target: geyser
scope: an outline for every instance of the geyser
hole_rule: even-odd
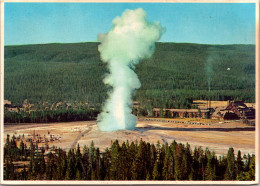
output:
[[[139,63],[140,59],[151,57],[154,51],[155,46],[155,42],[159,40],[165,29],[157,22],[152,23],[147,21],[146,16],[146,12],[140,8],[133,10],[126,10],[121,17],[116,17],[113,21],[113,26],[109,32],[105,34],[99,34],[98,38],[101,43],[98,47],[99,53],[100,51],[102,61],[106,63],[110,73],[105,76],[104,83],[112,87],[112,90],[108,92],[108,98],[103,107],[103,111],[98,116],[98,126],[101,131],[111,131],[125,129],[134,129],[136,124],[136,117],[132,113],[132,94],[136,89],[140,88],[141,84],[135,72],[134,71],[135,65]]]

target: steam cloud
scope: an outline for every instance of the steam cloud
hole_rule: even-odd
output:
[[[219,60],[220,56],[215,52],[213,52],[214,50],[214,48],[210,47],[208,50],[208,56],[205,63],[205,68],[207,80],[208,88],[209,93],[211,90],[211,84],[213,72],[213,67],[215,62]]]
[[[209,93],[211,90],[211,77],[213,69],[212,70],[213,66],[214,58],[210,57],[209,56],[206,62],[206,66],[205,66],[207,78],[208,88]]]
[[[140,59],[151,57],[154,51],[156,41],[158,41],[165,30],[159,22],[149,23],[146,18],[146,12],[141,8],[133,10],[126,10],[121,17],[116,17],[113,21],[113,27],[107,34],[99,34],[98,38],[101,43],[98,47],[98,49],[101,54],[101,60],[107,64],[110,73],[105,76],[104,83],[111,86],[113,90],[108,93],[108,99],[104,104],[102,113],[99,114],[98,119],[98,126],[101,131],[111,131],[125,129],[134,129],[136,124],[136,116],[132,115],[132,94],[136,89],[140,88],[141,84],[135,72],[134,71],[135,65],[139,63]]]

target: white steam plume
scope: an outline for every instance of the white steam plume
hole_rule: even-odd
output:
[[[146,18],[146,12],[141,8],[133,10],[126,10],[121,17],[116,17],[113,21],[113,27],[108,33],[99,35],[98,38],[101,43],[98,47],[98,49],[101,54],[102,61],[108,64],[108,68],[110,72],[104,79],[104,83],[110,85],[113,89],[109,93],[109,97],[104,106],[103,107],[103,111],[98,117],[98,126],[101,131],[111,131],[125,129],[134,129],[136,124],[136,116],[132,115],[132,94],[134,90],[140,88],[141,84],[136,74],[133,70],[136,64],[138,64],[140,59],[152,57],[155,46],[155,42],[158,41],[165,30],[159,22],[149,23]]]

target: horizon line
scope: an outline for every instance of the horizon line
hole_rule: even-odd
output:
[[[67,42],[62,43],[62,42],[44,43],[39,43],[23,44],[12,44],[4,45],[4,47],[9,46],[21,46],[36,45],[40,45],[57,44],[78,44],[83,43],[81,44],[86,43],[101,43],[98,41],[84,41],[82,42],[71,42],[65,43]],[[159,41],[154,43],[167,43],[184,44],[189,44],[206,45],[222,45],[220,46],[227,45],[252,45],[256,46],[255,42],[254,44],[246,43],[241,43],[225,44],[218,44],[210,43],[212,44],[206,43],[194,43],[190,42],[192,43],[186,42],[169,42]]]

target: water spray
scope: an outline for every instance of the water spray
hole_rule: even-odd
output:
[[[98,116],[98,126],[101,131],[110,131],[126,129],[134,130],[136,123],[136,116],[132,114],[132,107],[133,103],[132,98],[132,94],[136,89],[140,88],[141,84],[135,72],[134,73],[135,66],[142,59],[151,57],[155,48],[155,42],[159,40],[161,36],[166,30],[161,26],[159,22],[149,22],[146,18],[146,13],[143,9],[139,8],[134,10],[126,10],[121,17],[116,17],[113,21],[113,26],[109,32],[105,34],[99,34],[98,38],[101,43],[98,47],[99,53],[100,51],[102,61],[107,64],[109,71],[104,80],[104,83],[112,87],[112,90],[108,92],[108,98],[103,106],[102,111]]]

